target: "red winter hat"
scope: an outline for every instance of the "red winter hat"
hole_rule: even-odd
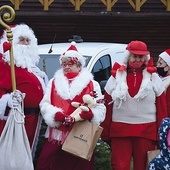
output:
[[[163,59],[167,64],[170,68],[170,49],[168,49],[166,50],[159,55],[159,57]]]
[[[64,58],[72,58],[77,60],[83,65],[81,66],[85,66],[85,59],[78,51],[76,47],[76,42],[72,41],[74,42],[71,42],[71,44],[67,51],[63,53],[60,57],[60,62],[61,64],[61,59]]]
[[[138,40],[134,41],[131,41],[126,48],[126,49],[132,53],[132,54],[141,55],[147,55],[151,53],[147,50],[147,46],[144,42],[140,41],[136,41]]]

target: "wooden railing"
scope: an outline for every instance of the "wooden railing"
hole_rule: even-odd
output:
[[[132,7],[135,11],[140,11],[141,6],[146,2],[148,1],[146,0],[127,0],[127,1]],[[113,7],[119,0],[101,0],[101,1],[106,7],[106,11],[111,11]],[[86,0],[68,0],[75,7],[75,11],[80,11],[80,8],[82,4],[86,2]],[[49,6],[55,1],[53,0],[39,0],[39,1],[43,6],[45,11],[48,11],[49,10]],[[19,10],[19,7],[21,3],[23,3],[24,0],[10,0],[10,2],[14,5],[14,9],[17,10]],[[170,11],[170,0],[160,0],[166,7],[166,11]]]

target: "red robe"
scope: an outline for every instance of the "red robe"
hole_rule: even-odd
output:
[[[166,91],[166,97],[167,105],[168,117],[170,117],[170,86],[169,86]]]
[[[43,96],[43,91],[42,86],[40,82],[36,76],[32,73],[28,72],[27,69],[24,69],[20,67],[15,67],[16,87],[16,89],[21,91],[21,92],[26,94],[26,95],[24,99],[24,106],[25,112],[24,112],[26,116],[25,119],[25,126],[28,137],[30,144],[31,148],[35,135],[35,133],[37,126],[39,114],[39,104]],[[0,102],[2,102],[1,100],[3,95],[7,94],[12,92],[11,73],[9,64],[2,59],[2,55],[0,55]],[[0,134],[1,134],[6,121],[4,120],[0,120]],[[10,108],[6,107],[6,110],[5,115],[7,116]]]
[[[61,147],[60,142],[56,141],[50,141],[48,138],[45,142],[44,146],[40,155],[40,157],[36,167],[36,170],[43,169],[45,170],[50,167],[51,170],[57,170],[55,169],[62,170],[66,170],[70,169],[79,170],[90,170],[94,169],[94,154],[92,157],[90,161],[86,160],[80,158],[70,154],[62,150]],[[63,108],[64,112],[70,115],[75,109],[71,104],[72,101],[76,101],[82,103],[82,98],[84,94],[89,94],[92,90],[93,92],[92,85],[93,87],[91,80],[89,83],[87,87],[82,90],[81,94],[75,96],[75,98],[71,100],[64,100],[56,93],[55,89],[54,80],[52,84],[51,97],[51,104],[57,107],[59,107]],[[71,127],[66,127],[62,125],[58,128],[62,131],[69,131]]]

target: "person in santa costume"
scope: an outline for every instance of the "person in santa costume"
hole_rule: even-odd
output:
[[[85,94],[89,94],[94,97],[96,97],[96,102],[103,98],[101,93],[101,89],[98,82],[94,81],[91,73],[85,67],[85,59],[77,50],[75,42],[71,42],[71,44],[67,51],[61,55],[59,60],[62,68],[56,71],[55,75],[49,82],[44,96],[40,104],[41,112],[45,121],[48,126],[45,136],[47,138],[42,149],[40,156],[37,163],[36,170],[68,170],[72,169],[77,170],[94,170],[94,154],[90,161],[77,157],[65,152],[61,148],[67,133],[69,132],[74,123],[78,121],[87,120],[99,125],[105,118],[106,109],[104,103],[98,103],[92,108],[87,112],[85,111],[80,112],[77,116],[70,116],[76,108],[71,105],[72,102],[76,102],[83,103],[83,99],[82,99]]]
[[[153,62],[149,52],[145,43],[141,41],[136,40],[130,42],[127,46],[124,55],[125,55],[124,59],[123,64],[115,63],[111,71],[112,74],[110,78],[109,78],[105,87],[105,93],[104,97],[107,101],[106,106],[107,110],[106,117],[104,121],[101,125],[104,129],[102,133],[102,139],[110,145],[111,149],[111,163],[112,169],[119,170],[130,170],[131,159],[133,156],[133,164],[134,170],[146,170],[147,155],[147,151],[155,149],[155,143],[158,139],[158,128],[160,124],[162,119],[167,116],[166,101],[164,92],[164,88],[161,80],[156,72],[156,67],[153,66]]]
[[[14,64],[16,83],[16,87],[17,91],[19,91],[24,94],[25,92],[24,105],[25,123],[25,127],[29,142],[32,153],[34,157],[34,155],[37,142],[38,134],[40,127],[41,118],[40,113],[39,104],[44,94],[45,89],[48,81],[48,78],[45,73],[38,68],[37,65],[39,61],[38,49],[37,40],[32,29],[28,25],[24,24],[19,24],[14,26],[11,26],[11,30],[13,34],[13,48]],[[12,85],[10,65],[10,57],[9,50],[11,47],[10,43],[7,41],[6,32],[5,30],[1,38],[0,62],[0,134],[1,134],[5,125],[9,112],[13,105],[11,97],[12,91]],[[15,108],[20,102],[15,101]]]
[[[157,72],[160,76],[163,82],[165,88],[166,98],[167,103],[168,117],[170,117],[170,49],[168,49],[166,50],[160,54],[159,53],[159,57],[157,63]]]

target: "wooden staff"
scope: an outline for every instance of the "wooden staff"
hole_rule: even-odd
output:
[[[9,51],[10,55],[10,61],[11,75],[12,85],[12,89],[13,91],[16,90],[16,81],[15,74],[14,63],[13,50],[12,39],[13,41],[13,36],[10,26],[5,23],[5,22],[9,23],[13,21],[15,17],[15,12],[13,8],[7,5],[5,5],[0,7],[0,24],[4,27],[6,28],[7,36],[7,38],[9,42],[11,45],[11,47]],[[8,12],[3,12],[6,11]],[[2,19],[1,17],[2,14]]]

